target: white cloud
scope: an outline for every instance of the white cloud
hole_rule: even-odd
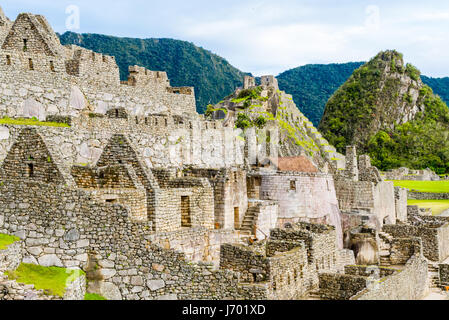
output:
[[[447,40],[449,27],[449,2],[436,0],[375,0],[279,0],[275,1],[259,0],[235,0],[219,1],[193,0],[186,2],[182,0],[158,1],[131,0],[126,2],[99,0],[94,2],[89,0],[44,0],[37,2],[30,0],[3,0],[2,5],[6,12],[30,11],[45,14],[57,31],[64,32],[65,8],[69,3],[79,5],[81,10],[81,32],[100,33],[122,36],[147,38],[154,37],[168,37],[193,42],[224,57],[241,70],[258,74],[269,73],[276,74],[287,69],[310,63],[326,63],[368,60],[381,50],[396,49],[404,53],[407,60],[415,64],[426,74],[433,76],[449,76],[449,44]]]

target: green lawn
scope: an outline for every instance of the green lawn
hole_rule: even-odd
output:
[[[77,270],[69,270],[64,268],[54,267],[44,267],[36,265],[22,263],[17,270],[6,272],[10,280],[15,280],[20,283],[29,284],[34,285],[37,290],[43,290],[48,294],[62,297],[64,296],[67,285],[75,280],[80,276],[84,274],[84,272]]]
[[[411,190],[415,190],[419,192],[432,193],[449,193],[449,182],[448,180],[436,181],[401,181],[395,180],[397,181],[393,181],[395,186],[406,188]]]
[[[17,237],[4,234],[0,234],[0,250],[4,250],[8,248],[7,247],[17,241],[20,241],[20,238]]]
[[[100,295],[96,294],[92,294],[86,293],[84,301],[85,300],[91,300],[89,301],[98,300],[107,300],[107,299]]]
[[[439,215],[444,212],[444,211],[449,210],[449,200],[409,200],[407,205],[416,205],[420,207],[421,208],[430,208],[432,209],[433,215]]]
[[[70,127],[69,125],[65,123],[49,122],[43,122],[36,119],[35,118],[31,119],[13,119],[6,117],[1,119],[0,120],[0,125],[3,124],[15,125],[32,126],[38,126],[59,127]]]

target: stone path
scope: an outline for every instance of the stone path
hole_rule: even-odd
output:
[[[439,291],[434,290],[436,291],[432,291],[424,298],[421,300],[449,300],[449,293],[445,293],[445,292],[438,290]]]

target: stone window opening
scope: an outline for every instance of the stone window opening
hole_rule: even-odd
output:
[[[139,124],[139,121],[137,115],[135,118],[136,124]]]
[[[28,40],[27,39],[23,39],[23,51],[26,52],[28,48],[27,46]]]
[[[55,72],[54,62],[52,61],[50,61],[50,70],[53,72]]]
[[[115,115],[117,119],[119,116],[119,110],[117,109],[115,109]]]
[[[240,211],[239,207],[235,207],[234,210],[234,227],[236,230],[239,229],[240,225]]]
[[[290,181],[290,189],[291,191],[295,191],[297,190],[296,185],[296,181],[292,180],[294,181]]]
[[[7,55],[6,58],[6,62],[9,67],[11,64],[11,59],[10,55]]]
[[[32,163],[28,163],[28,169],[27,167],[28,177],[32,178],[33,176],[34,178],[34,164]]]
[[[190,198],[187,196],[182,196],[181,199],[181,226],[187,228],[188,228],[192,227],[192,223],[190,205]]]
[[[92,61],[95,61],[95,54],[93,51],[91,57],[92,57]]]
[[[117,199],[106,199],[105,202],[107,203],[114,204],[112,203],[117,203]]]
[[[106,63],[107,61],[107,57],[103,55],[102,58],[103,62]]]
[[[33,61],[30,57],[29,59],[29,70],[34,70],[34,66]]]
[[[168,119],[165,119],[165,126],[168,126]]]
[[[148,125],[148,119],[149,118],[145,117],[145,125]]]

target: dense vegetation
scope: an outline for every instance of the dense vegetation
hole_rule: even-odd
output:
[[[120,72],[121,79],[126,81],[128,73],[128,65],[139,65],[155,71],[166,71],[171,81],[172,86],[194,86],[195,90],[198,111],[203,114],[208,104],[215,104],[223,98],[233,92],[235,88],[242,85],[245,74],[232,66],[224,59],[208,51],[188,42],[170,39],[143,39],[123,38],[94,34],[79,34],[68,32],[60,36],[61,44],[75,44],[100,53],[115,56]]]
[[[373,164],[383,170],[404,166],[414,169],[422,169],[428,167],[441,174],[449,171],[449,110],[446,105],[439,97],[435,95],[430,87],[419,82],[420,71],[410,64],[403,66],[402,54],[392,51],[381,53],[368,63],[355,71],[348,81],[329,100],[320,128],[325,138],[342,153],[346,145],[355,144],[364,152],[369,153],[373,160]],[[397,120],[404,116],[404,110],[410,110],[417,106],[423,106],[423,112],[418,112],[412,121],[399,125],[394,124]],[[398,80],[398,76],[418,80],[407,88]],[[415,103],[409,93],[413,89],[419,89],[419,96]],[[400,94],[405,89],[405,94]]]
[[[280,89],[293,96],[294,101],[298,107],[304,114],[315,126],[319,125],[325,109],[326,104],[339,87],[345,83],[355,70],[364,64],[364,62],[351,62],[343,64],[315,64],[303,66],[283,72],[278,77]],[[429,86],[449,105],[449,78],[430,78],[422,75],[422,81]]]
[[[447,105],[449,105],[449,77],[441,78],[434,78],[423,76],[421,76],[423,82],[433,89],[434,93],[440,96],[442,100],[446,102]]]
[[[173,86],[195,86],[198,112],[205,113],[207,104],[215,104],[242,84],[244,73],[232,66],[224,59],[191,43],[172,39],[145,39],[123,38],[93,34],[79,34],[68,32],[60,36],[62,44],[75,44],[102,53],[115,56],[120,69],[120,74],[122,81],[127,79],[129,65],[139,65],[154,70],[167,71]],[[352,62],[351,63],[322,65],[318,64],[307,65],[283,72],[277,77],[281,90],[293,95],[294,100],[300,110],[317,126],[321,120],[327,102],[333,94],[363,62]],[[431,87],[445,101],[449,104],[449,78],[436,79],[422,76],[423,81]]]
[[[363,64],[362,62],[353,62],[355,63],[320,65],[316,64],[311,65],[307,65],[286,71],[282,73],[277,77],[279,82],[280,89],[293,96],[294,101],[298,107],[311,122],[317,127],[320,122],[327,102],[332,95],[350,76],[353,72]]]

